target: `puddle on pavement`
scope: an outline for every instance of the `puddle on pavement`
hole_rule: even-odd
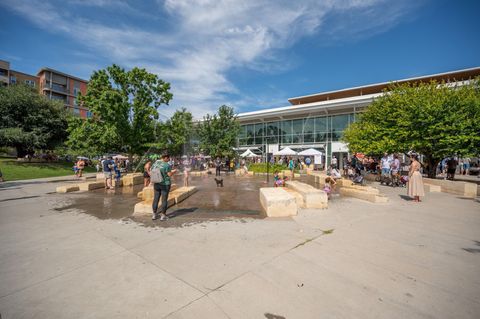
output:
[[[68,204],[56,209],[58,211],[76,209],[100,219],[117,219],[126,222],[134,221],[147,226],[174,227],[180,227],[207,221],[236,220],[243,222],[247,219],[255,219],[264,218],[259,201],[259,187],[266,187],[266,176],[260,177],[236,177],[232,175],[224,176],[224,187],[217,187],[212,175],[190,178],[190,185],[197,187],[198,191],[182,202],[168,209],[169,220],[165,222],[151,220],[151,216],[137,217],[132,217],[134,206],[139,200],[136,194],[143,189],[143,185],[131,187],[124,187],[113,190],[98,189],[93,191],[80,193],[70,193],[66,196],[68,200]],[[179,186],[183,185],[183,180],[180,176],[175,179],[175,183]],[[269,184],[273,184],[272,177]],[[302,181],[309,182],[303,178]]]

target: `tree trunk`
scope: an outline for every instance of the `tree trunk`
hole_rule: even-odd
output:
[[[428,178],[432,178],[435,179],[436,177],[437,167],[440,161],[440,160],[432,158],[432,157],[427,155],[426,158],[426,162],[428,166],[427,173]]]
[[[24,158],[28,153],[28,151],[24,148],[21,146],[15,146],[17,154],[17,158]]]

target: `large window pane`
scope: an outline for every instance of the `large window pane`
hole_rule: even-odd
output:
[[[327,133],[325,132],[317,132],[315,135],[315,142],[325,142],[327,139]]]
[[[275,136],[279,135],[280,128],[279,127],[280,122],[269,122],[271,123],[267,123],[267,126],[266,131],[268,136]]]
[[[315,132],[325,132],[328,130],[327,123],[327,117],[318,117],[316,118],[315,119]]]
[[[299,144],[299,143],[303,143],[303,135],[301,134],[294,134],[292,137],[292,143]]]
[[[287,144],[292,143],[292,135],[283,135],[281,138],[282,145],[283,144]]]
[[[263,137],[260,137],[256,136],[255,139],[255,144],[259,145],[262,144],[263,144]]]
[[[298,135],[303,134],[303,119],[296,119],[298,120],[293,120],[292,123],[293,130],[293,134]]]
[[[279,137],[277,136],[268,136],[270,137],[265,137],[265,144],[267,141],[270,144],[275,144],[279,143]],[[268,138],[268,141],[267,140]]]
[[[314,134],[312,133],[307,133],[309,134],[304,134],[304,143],[313,143],[314,141]]]
[[[314,120],[313,118],[309,118],[304,120],[304,143],[309,143],[314,142]]]
[[[332,116],[331,121],[332,119],[332,130],[341,131],[342,131],[348,126],[349,122],[349,115],[339,115],[335,116]]]
[[[249,137],[254,137],[254,125],[252,124],[246,126],[246,136]]]
[[[292,128],[292,121],[290,120],[286,120],[282,122],[282,133],[283,135],[287,134],[291,134],[293,133]]]
[[[262,123],[258,123],[260,124],[255,124],[255,137],[261,137],[265,135],[264,132],[264,124]]]
[[[246,145],[252,145],[254,144],[254,140],[253,136],[251,137],[247,137],[246,141]]]
[[[240,128],[238,137],[241,138],[245,138],[246,136],[246,126],[244,125],[243,124]]]
[[[331,138],[332,141],[337,141],[341,140],[341,138],[343,135],[343,131],[334,131],[336,130],[332,131]]]

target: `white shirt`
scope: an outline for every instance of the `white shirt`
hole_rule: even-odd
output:
[[[390,161],[388,157],[383,157],[381,161],[382,165],[382,169],[384,168],[389,169],[390,167]]]

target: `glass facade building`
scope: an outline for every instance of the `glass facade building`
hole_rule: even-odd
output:
[[[305,144],[318,144],[323,145],[329,142],[341,141],[344,129],[355,120],[355,113],[348,114],[344,114],[328,116],[324,116],[306,117],[294,119],[287,119],[275,121],[241,125],[240,132],[238,138],[238,146],[241,147],[259,147],[267,143],[292,146],[298,145],[300,147]]]

